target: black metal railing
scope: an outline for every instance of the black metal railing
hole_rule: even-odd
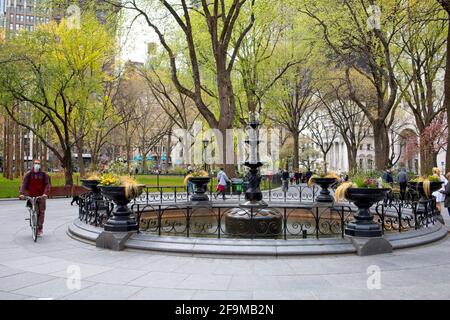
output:
[[[230,204],[211,204],[211,206],[191,206],[172,203],[167,205],[159,204],[133,204],[132,209],[138,219],[139,228],[140,232],[149,233],[161,236],[166,235],[193,237],[238,238],[267,238],[284,239],[303,238],[344,237],[344,226],[352,218],[354,211],[350,206],[343,205],[330,208],[318,207],[307,207],[299,208],[287,205],[272,207],[270,211],[266,208],[256,209],[246,208],[248,209],[238,208]],[[243,228],[239,232],[227,230],[226,223],[227,214],[239,210],[239,214],[247,218],[247,223],[251,228]],[[256,217],[261,214],[281,217],[280,222],[281,228],[276,231],[268,225],[261,228],[261,224]],[[259,228],[257,233],[254,228]]]
[[[290,185],[288,190],[283,191],[278,187],[274,187],[269,180],[267,183],[268,189],[262,191],[263,199],[270,202],[272,201],[293,202],[314,202],[321,188],[315,185],[309,188],[306,184]],[[189,201],[190,197],[193,193],[184,186],[147,186],[143,188],[143,192],[140,196],[133,200],[133,203],[148,204],[156,203],[175,202],[175,203]],[[228,200],[240,201],[245,199],[245,187],[238,192],[231,187],[226,190],[225,197]],[[216,190],[216,186],[213,181],[208,184],[207,193],[211,199],[215,199]]]
[[[241,233],[231,233],[227,230],[225,222],[227,214],[233,210],[240,210],[240,214],[245,215],[250,221],[265,209],[241,209],[235,201],[215,202],[206,202],[204,206],[193,205],[188,202],[189,194],[179,191],[173,187],[158,187],[159,197],[152,198],[152,192],[144,192],[142,196],[131,204],[133,215],[139,226],[139,232],[143,232],[161,235],[169,235],[226,238],[255,238],[259,237],[281,239],[290,239],[336,237],[344,237],[345,225],[352,220],[357,208],[348,203],[336,203],[331,207],[320,206],[312,202],[315,192],[310,187],[311,195],[306,201],[302,201],[302,192],[298,192],[299,197],[291,197],[282,191],[280,196],[276,196],[273,192],[266,194],[271,212],[263,214],[276,214],[281,216],[281,228],[274,233],[269,227],[267,232],[257,232],[247,229]],[[435,202],[433,198],[422,204],[426,211],[417,212],[418,196],[413,189],[408,196],[402,196],[396,193],[391,193],[383,200],[372,207],[374,214],[374,221],[381,224],[383,232],[400,232],[427,227],[434,225],[439,214],[435,209]],[[113,211],[114,204],[106,199],[99,200],[94,198],[92,192],[88,192],[79,196],[79,219],[87,224],[102,227]],[[173,192],[162,193],[162,189],[169,189]],[[236,200],[243,199],[243,195],[237,195]],[[148,187],[149,190],[156,187]]]
[[[93,192],[87,192],[80,195],[78,200],[79,212],[79,220],[91,225],[98,226],[103,226],[110,216],[114,208],[114,203],[105,199],[95,199]]]

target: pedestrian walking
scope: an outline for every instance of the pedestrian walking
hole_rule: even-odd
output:
[[[217,199],[217,198],[220,194],[223,196],[223,200],[226,200],[226,196],[225,198],[227,184],[231,182],[230,180],[224,171],[223,167],[222,169],[221,167],[217,175],[218,184],[216,190],[215,198]]]
[[[444,195],[444,207],[447,208],[448,213],[450,216],[450,183],[446,182],[448,183],[445,186],[444,191],[440,190],[440,193]],[[449,171],[446,175],[447,182],[450,179],[450,173]]]
[[[408,182],[408,177],[405,168],[401,168],[401,169],[397,176],[397,180],[399,184],[400,188],[400,198],[401,200],[405,200],[407,184]]]
[[[289,173],[287,169],[284,169],[282,175],[282,188],[283,192],[287,192],[289,187]]]
[[[438,167],[434,167],[432,171],[433,172],[433,176],[435,176],[439,178],[441,182],[443,182],[441,189],[432,193],[432,194],[436,199],[436,207],[440,212],[443,206],[442,204],[445,200],[445,188],[447,184],[448,180],[442,175],[440,170]]]

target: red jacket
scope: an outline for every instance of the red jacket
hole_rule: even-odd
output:
[[[33,168],[24,177],[23,182],[20,189],[20,194],[27,194],[31,197],[42,196],[43,194],[47,194],[50,190],[51,185],[50,178],[47,173],[41,171],[35,172]]]

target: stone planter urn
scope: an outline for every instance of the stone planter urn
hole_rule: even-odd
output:
[[[432,197],[432,193],[440,189],[441,189],[442,185],[443,182],[430,182],[430,196],[426,195],[425,191],[423,187],[423,182],[410,182],[408,183],[410,188],[416,190],[420,195],[420,199],[418,200],[418,204],[416,209],[416,213],[419,214],[424,214],[431,211],[432,208],[430,207],[427,208],[428,202]]]
[[[337,180],[336,178],[327,178],[323,177],[325,178],[311,178],[312,182],[320,186],[321,190],[319,195],[315,198],[316,202],[324,202],[328,203],[330,202],[334,202],[334,198],[333,197],[328,189],[331,185],[335,183]]]
[[[204,177],[200,176],[198,177],[191,177],[190,176],[189,181],[194,184],[195,188],[194,189],[194,193],[191,197],[191,202],[205,201],[209,201],[210,200],[207,194],[206,195],[207,187],[207,186],[210,181],[210,177]]]
[[[371,206],[385,198],[390,189],[388,188],[348,188],[345,193],[345,198],[354,203],[358,207],[358,211],[354,216],[355,220],[348,224],[345,229],[345,234],[350,236],[359,237],[382,237],[383,232],[381,225],[374,222],[373,219],[373,215],[370,211]]]
[[[108,220],[104,226],[104,231],[119,232],[124,232],[137,231],[138,229],[137,221],[131,217],[132,212],[128,206],[128,203],[142,193],[143,186],[139,186],[138,191],[127,197],[126,192],[124,186],[100,186],[101,194],[106,198],[114,202],[115,203],[115,207],[110,218]]]

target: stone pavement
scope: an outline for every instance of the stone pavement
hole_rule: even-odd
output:
[[[217,299],[221,300],[228,299],[450,299],[450,242],[448,238],[440,242],[414,249],[399,250],[392,254],[364,257],[354,255],[278,258],[249,258],[197,257],[133,251],[116,252],[98,249],[91,245],[76,241],[66,235],[67,225],[77,216],[77,207],[70,207],[70,199],[48,200],[44,237],[34,244],[25,218],[26,214],[23,201],[0,201],[0,299]],[[380,270],[380,274],[370,275],[372,270]],[[81,281],[77,281],[75,276],[80,271]]]

